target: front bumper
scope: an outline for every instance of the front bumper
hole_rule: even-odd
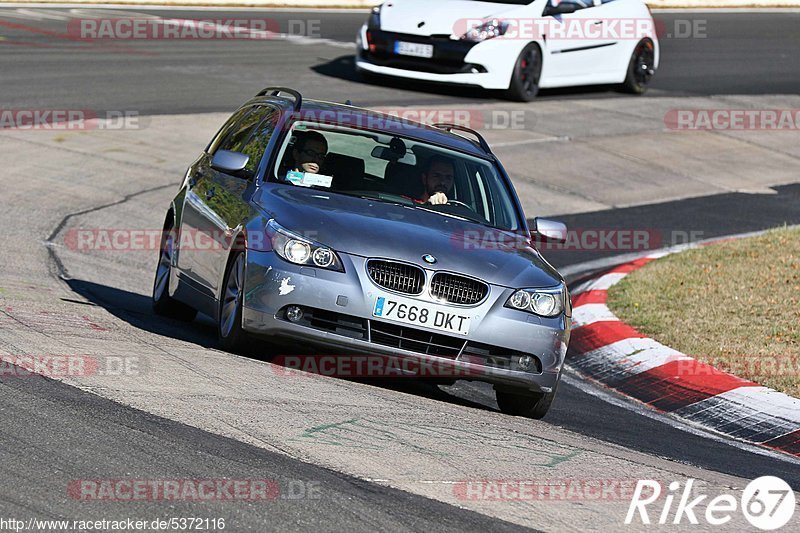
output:
[[[273,252],[248,250],[243,308],[243,328],[252,334],[291,341],[305,353],[313,353],[317,350],[327,353],[389,356],[393,358],[414,360],[422,367],[430,364],[452,371],[453,378],[488,382],[503,387],[549,392],[555,387],[564,359],[569,338],[569,319],[562,317],[547,319],[504,307],[512,289],[491,284],[488,297],[476,307],[458,307],[459,312],[471,314],[472,322],[469,335],[461,337],[429,328],[404,326],[394,322],[374,318],[372,312],[377,295],[392,294],[374,284],[366,272],[366,258],[339,253],[345,269],[343,273],[294,265],[283,260]],[[324,319],[293,323],[285,317],[286,306],[297,306],[319,316],[324,314]],[[520,355],[532,355],[537,364],[523,371],[514,363]]]
[[[356,65],[357,69],[377,74],[418,80],[480,87],[486,89],[508,89],[516,58],[519,53],[519,43],[513,43],[506,40],[490,40],[478,43],[455,40],[445,36],[433,36],[429,37],[389,32],[368,28],[364,25],[358,35]],[[400,41],[434,45],[434,55],[430,58],[419,58],[394,54],[394,43]]]

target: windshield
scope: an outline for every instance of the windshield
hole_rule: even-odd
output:
[[[400,136],[304,122],[296,122],[279,153],[274,180],[299,186],[321,188],[334,192],[423,209],[445,216],[455,217],[504,230],[518,230],[521,226],[512,197],[494,164],[479,158]]]

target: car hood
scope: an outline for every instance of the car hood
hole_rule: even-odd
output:
[[[254,199],[269,217],[288,230],[330,247],[337,251],[364,257],[396,259],[416,264],[424,268],[457,272],[482,279],[492,284],[516,288],[529,287],[551,287],[562,282],[560,275],[524,240],[515,238],[514,234],[417,208],[298,187],[276,185],[262,188]],[[434,265],[427,264],[421,259],[427,253],[437,258]]]
[[[479,20],[500,15],[524,7],[517,5],[465,0],[438,0],[434,2],[427,0],[404,0],[384,3],[381,14],[381,30],[422,36],[441,35],[450,35],[454,33],[462,33],[466,31],[467,20]]]

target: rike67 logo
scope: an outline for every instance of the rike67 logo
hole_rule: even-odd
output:
[[[688,523],[696,525],[700,523],[699,519],[704,519],[705,523],[716,526],[723,525],[731,521],[740,511],[751,525],[762,530],[775,530],[788,524],[795,512],[795,496],[790,486],[782,479],[772,476],[763,476],[752,481],[747,485],[738,499],[730,494],[718,495],[709,500],[707,494],[696,495],[693,485],[695,480],[689,479],[682,488],[679,481],[669,482],[667,495],[662,494],[662,487],[659,482],[652,480],[638,480],[625,520],[625,525],[640,521],[644,524],[650,524],[651,520],[661,525],[671,524],[675,525]],[[651,512],[656,513],[651,518]]]

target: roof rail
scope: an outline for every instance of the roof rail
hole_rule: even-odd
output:
[[[276,86],[277,87],[268,87],[259,92],[256,97],[264,96],[268,94],[271,96],[279,96],[281,92],[289,94],[295,98],[294,111],[298,111],[302,105],[302,95],[297,91],[293,89],[289,88]]]
[[[450,132],[454,130],[468,133],[474,136],[477,143],[483,150],[490,154],[492,153],[490,146],[488,144],[482,135],[473,129],[455,124],[449,123],[435,123],[431,126]]]

